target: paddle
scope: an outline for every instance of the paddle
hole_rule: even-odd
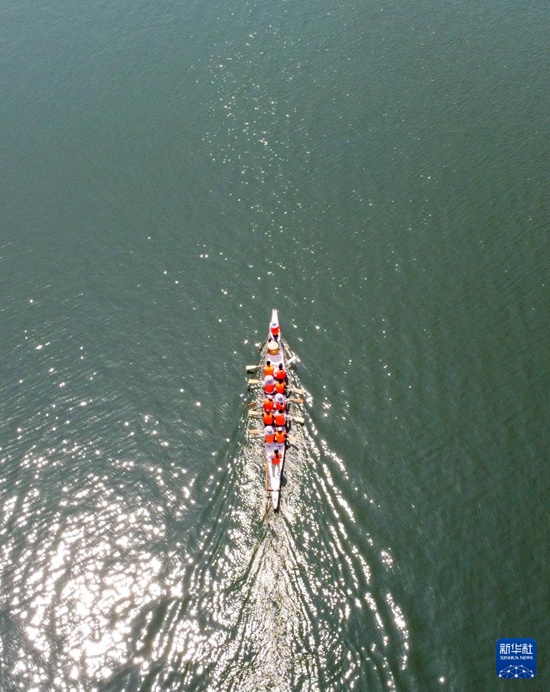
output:
[[[256,372],[259,368],[261,366],[257,365],[246,365],[245,367],[246,373],[252,373]]]

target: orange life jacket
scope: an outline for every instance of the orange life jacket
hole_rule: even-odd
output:
[[[279,335],[280,331],[280,326],[278,325],[274,326],[271,326],[271,333],[274,337],[275,336]]]
[[[274,376],[274,366],[272,365],[266,365],[264,368],[264,377],[268,375]]]
[[[273,465],[277,465],[279,464],[281,460],[281,456],[280,455],[276,455],[274,454],[271,458],[271,462]]]
[[[266,394],[271,394],[275,393],[275,382],[271,383],[268,383],[264,384],[264,390]]]
[[[271,443],[275,442],[275,434],[273,433],[269,434],[266,434],[265,437],[265,442],[267,443]]]
[[[280,393],[285,394],[286,386],[285,382],[277,380],[276,382],[275,389],[276,393]]]
[[[284,431],[276,431],[274,436],[276,444],[277,443],[284,444],[286,440],[286,432]]]
[[[273,414],[270,410],[269,412],[265,412],[263,415],[263,419],[264,425],[273,425],[274,419]]]
[[[272,399],[265,398],[263,405],[264,411],[272,411],[274,407],[274,403]]]
[[[286,416],[284,412],[277,412],[276,416],[275,417],[275,425],[278,427],[285,427],[286,425]]]
[[[286,409],[286,401],[282,403],[278,402],[275,402],[275,406],[277,411],[285,411]]]
[[[284,369],[278,369],[275,374],[275,377],[278,381],[283,382],[285,381],[287,377],[286,372]]]

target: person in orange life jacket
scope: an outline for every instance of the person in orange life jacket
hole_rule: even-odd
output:
[[[276,380],[275,387],[276,394],[277,393],[285,394],[286,392],[286,383],[283,381]]]
[[[280,327],[278,323],[272,321],[270,329],[271,335],[276,341],[278,341],[280,332]]]
[[[264,378],[264,392],[267,394],[274,394],[275,390],[275,381],[273,376],[269,375]]]
[[[267,425],[265,429],[264,434],[265,443],[273,443],[275,440],[275,433],[273,428],[271,425]]]
[[[275,416],[275,425],[278,427],[286,427],[286,415],[284,411],[278,411]]]
[[[264,377],[269,375],[274,376],[274,367],[268,359],[264,368]]]
[[[285,395],[278,393],[276,394],[275,395],[274,400],[275,406],[277,411],[282,411],[286,410],[286,405],[287,407]]]
[[[275,378],[279,381],[284,382],[286,383],[287,379],[287,375],[286,372],[283,367],[282,363],[280,363],[278,369],[275,374]]]
[[[264,412],[273,411],[274,407],[274,403],[273,396],[269,395],[264,399],[263,406]]]
[[[264,412],[263,417],[263,421],[264,425],[268,426],[273,425],[274,421],[274,416],[272,411],[267,411],[269,412]]]
[[[287,434],[285,429],[283,428],[277,428],[274,437],[275,442],[280,444],[284,444],[286,441]]]
[[[280,463],[281,459],[281,457],[277,448],[271,458],[271,462],[273,465],[277,465]]]

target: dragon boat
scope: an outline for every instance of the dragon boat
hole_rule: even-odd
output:
[[[265,441],[264,429],[251,431],[252,433],[264,436],[263,446],[266,475],[266,508],[269,509],[269,499],[275,512],[279,511],[280,505],[283,476],[289,443],[288,436],[292,422],[304,423],[303,417],[291,416],[289,412],[291,404],[302,401],[289,398],[290,390],[297,392],[292,386],[289,366],[295,359],[290,353],[288,346],[283,338],[282,331],[279,324],[278,311],[273,308],[267,338],[260,352],[260,360],[258,365],[245,366],[247,373],[257,372],[259,376],[263,378],[264,369],[268,360],[276,372],[282,364],[287,376],[286,407],[286,441],[282,443]],[[257,389],[255,400],[250,406],[256,406],[258,410],[251,411],[250,415],[262,420],[263,416],[264,383],[263,379],[249,380],[249,385]],[[273,464],[272,459],[277,450],[280,458],[280,463]]]

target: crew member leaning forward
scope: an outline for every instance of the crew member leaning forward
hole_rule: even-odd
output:
[[[286,415],[284,411],[278,411],[275,416],[275,425],[278,427],[286,427]]]
[[[287,376],[286,372],[283,367],[282,363],[280,363],[278,369],[275,374],[275,377],[277,381],[285,382],[285,384],[287,380]]]
[[[264,379],[264,390],[265,394],[274,394],[275,390],[275,380],[273,376],[271,375],[267,375]]]
[[[286,410],[287,404],[286,399],[284,395],[279,393],[275,395],[274,400],[274,404],[277,411],[282,411]]]
[[[277,428],[277,429],[274,435],[274,441],[279,444],[285,444],[287,435],[286,430],[283,428]]]
[[[271,425],[267,425],[264,432],[265,439],[265,443],[271,443],[275,442],[276,436],[273,428]]]

